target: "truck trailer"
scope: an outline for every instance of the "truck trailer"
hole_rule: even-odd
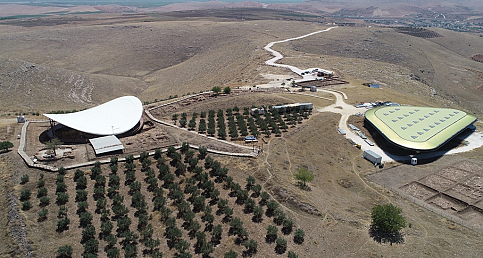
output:
[[[382,160],[382,157],[374,152],[370,150],[366,150],[365,152],[364,150],[363,157],[366,159],[370,161],[376,165],[379,164],[381,164]]]

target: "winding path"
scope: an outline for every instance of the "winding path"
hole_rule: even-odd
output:
[[[347,126],[347,122],[350,116],[360,112],[362,110],[346,103],[343,101],[348,99],[347,95],[340,91],[318,90],[320,91],[332,94],[335,96],[336,100],[335,104],[318,109],[318,111],[325,112],[333,112],[341,115],[341,119],[339,122],[339,128],[346,132],[345,137],[360,145],[362,150],[371,150],[380,155],[383,162],[400,161],[408,161],[411,157],[403,156],[393,155],[384,151],[376,145],[370,146]],[[309,81],[317,78],[311,74],[301,74],[306,71],[310,71],[317,69],[326,73],[334,73],[331,71],[319,68],[315,68],[301,69],[297,67],[289,65],[275,63],[285,57],[282,54],[272,49],[273,46],[278,43],[283,43],[308,37],[320,33],[329,31],[337,27],[330,27],[330,28],[314,32],[308,34],[293,38],[272,42],[266,45],[264,49],[270,52],[275,57],[265,62],[268,65],[285,68],[287,68],[304,78],[296,81],[298,82]],[[467,142],[467,145],[447,151],[437,151],[419,154],[416,156],[421,159],[427,159],[442,156],[446,154],[452,154],[466,152],[483,146],[483,134],[480,132],[475,132],[464,135],[458,135],[458,137]],[[320,98],[320,96],[309,94],[303,94],[310,96]]]
[[[316,79],[317,77],[314,76],[310,74],[305,75],[307,74],[302,75],[302,73],[306,71],[310,71],[316,69],[323,72],[332,74],[333,72],[331,71],[319,68],[308,68],[303,70],[294,66],[281,64],[276,63],[276,61],[283,59],[283,55],[280,53],[270,48],[275,44],[282,43],[284,43],[290,41],[296,40],[311,36],[320,33],[329,31],[337,27],[331,27],[327,29],[314,32],[301,36],[284,40],[272,42],[265,46],[264,49],[270,52],[275,56],[271,59],[265,62],[268,65],[279,67],[288,68],[295,73],[303,77],[303,81]]]

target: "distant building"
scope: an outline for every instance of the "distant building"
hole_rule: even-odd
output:
[[[25,120],[25,116],[18,116],[17,119],[17,123],[25,123],[26,119]]]
[[[254,116],[255,114],[262,115],[264,114],[265,110],[262,108],[252,108],[251,111],[251,115]]]
[[[301,109],[306,110],[312,110],[313,108],[313,104],[311,103],[293,103],[295,104],[291,104],[276,106],[272,106],[272,110],[276,110],[280,112],[280,111],[285,112],[289,112],[289,111]]]

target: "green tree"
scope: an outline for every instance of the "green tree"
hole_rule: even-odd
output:
[[[8,151],[8,149],[13,147],[14,146],[13,143],[12,143],[8,141],[2,141],[4,142],[0,142],[0,150],[7,151]]]
[[[25,210],[29,210],[32,206],[31,202],[28,200],[27,200],[23,202],[22,205],[22,210],[27,211]]]
[[[45,221],[47,218],[48,210],[46,208],[42,208],[42,209],[38,214],[38,221]]]
[[[214,225],[212,232],[211,231],[212,238],[211,242],[216,246],[220,241],[222,236],[223,230],[222,231],[222,226],[223,225],[219,224],[215,226]]]
[[[44,187],[40,188],[39,188],[37,192],[37,198],[39,198],[43,197],[47,195],[47,189]]]
[[[267,204],[268,201],[270,197],[270,195],[265,191],[260,194],[261,199],[259,203],[260,205],[264,205]]]
[[[87,212],[84,212],[80,214],[79,222],[81,227],[86,227],[91,224],[93,217],[91,213]]]
[[[107,249],[106,253],[108,258],[120,258],[120,252],[118,248],[117,247],[114,247]]]
[[[40,196],[39,202],[40,200],[40,204],[38,204],[42,207],[44,207],[50,204],[50,198],[49,198],[46,196],[42,196],[41,198]]]
[[[276,245],[275,249],[277,253],[281,254],[285,252],[287,247],[287,242],[284,238],[280,237],[276,239]]]
[[[284,219],[282,224],[283,224],[282,232],[285,234],[290,234],[292,231],[294,223],[292,219],[287,218],[285,219]]]
[[[97,239],[93,238],[91,238],[84,243],[84,254],[83,252],[84,257],[88,256],[89,257],[97,257],[98,250],[99,246],[99,242]],[[89,256],[90,255],[92,256]]]
[[[300,229],[296,229],[294,235],[294,242],[298,244],[302,244],[304,241],[305,234],[304,230],[303,230],[299,228]]]
[[[57,250],[57,258],[70,258],[72,257],[73,249],[70,245],[66,245],[59,247]]]
[[[295,252],[291,251],[288,251],[288,258],[298,258],[298,256]]]
[[[231,92],[231,88],[229,87],[225,87],[223,90],[224,94],[230,94]]]
[[[274,242],[277,237],[278,229],[277,227],[272,225],[268,225],[267,229],[266,240],[269,244],[270,243]]]
[[[56,201],[57,205],[65,205],[68,201],[69,197],[67,193],[66,193],[60,192],[62,193],[58,193],[57,196]]]
[[[82,231],[81,239],[81,243],[83,243],[88,242],[86,241],[92,238],[95,238],[96,233],[95,228],[93,225],[87,225]]]
[[[31,191],[29,189],[25,189],[21,191],[20,197],[20,201],[24,201],[29,200],[31,195]]]
[[[68,229],[70,222],[70,221],[67,216],[66,216],[62,218],[57,221],[57,230],[58,232],[62,232]]]
[[[63,143],[57,138],[55,138],[50,140],[45,143],[46,148],[53,151],[54,156],[56,156],[56,148]]]
[[[237,256],[238,256],[236,252],[234,252],[231,248],[230,251],[229,251],[225,253],[224,254],[224,258],[237,258]]]
[[[390,204],[381,205],[377,205],[372,208],[371,216],[372,220],[371,228],[376,231],[387,234],[395,234],[399,232],[402,228],[406,227],[406,222],[405,218],[401,214],[402,210],[390,203]]]
[[[221,91],[221,87],[217,86],[214,86],[212,89],[212,90],[215,94],[219,94]]]
[[[303,188],[306,188],[307,186],[307,182],[311,182],[314,178],[314,174],[307,169],[305,168],[299,168],[297,174],[293,174],[295,179],[300,181]]]
[[[255,240],[251,239],[249,240],[244,242],[243,245],[245,246],[246,250],[246,251],[249,255],[253,254],[257,252],[258,243]]]
[[[253,210],[253,217],[252,219],[253,221],[258,223],[262,221],[263,212],[263,207],[261,206],[255,206],[255,208]]]

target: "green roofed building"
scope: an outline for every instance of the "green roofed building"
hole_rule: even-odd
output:
[[[365,114],[365,120],[377,130],[389,141],[400,147],[408,149],[428,151],[437,149],[474,123],[478,119],[473,115],[459,110],[443,108],[419,107],[391,106],[386,106],[368,110]]]

